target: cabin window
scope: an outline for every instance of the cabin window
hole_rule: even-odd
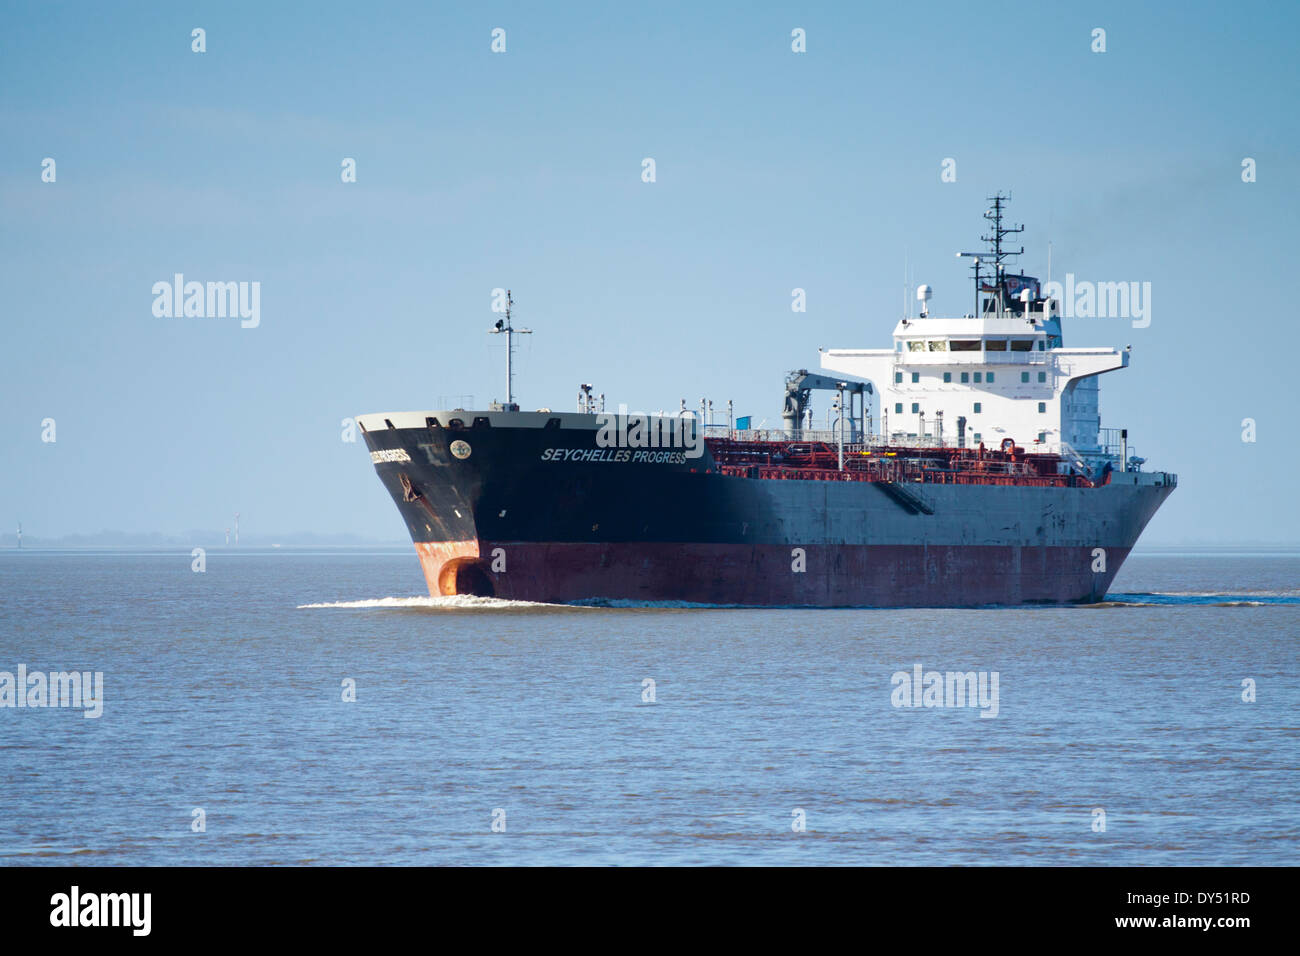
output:
[[[982,435],[978,432],[974,432],[973,437],[974,441],[978,443],[982,441]]]
[[[982,373],[976,372],[974,374],[974,383],[982,383]]]
[[[1026,352],[1033,350],[1033,340],[1011,340],[1011,351]]]
[[[976,402],[973,407],[974,413],[978,414],[982,412],[982,403]]]
[[[1021,383],[1028,383],[1030,379],[1029,378],[1029,372],[1021,372]]]
[[[1045,402],[1038,402],[1038,413],[1046,413],[1047,410]]]
[[[1007,344],[1006,340],[987,340],[985,344],[986,351],[1007,351]]]
[[[980,344],[979,340],[951,340],[950,347],[952,351],[980,351]]]
[[[952,372],[943,372],[943,383],[951,383],[952,379]]]
[[[963,371],[960,375],[960,379],[961,383],[969,383],[969,373]]]
[[[1046,373],[1041,371],[1037,373],[1037,379],[1039,383],[1046,383]]]
[[[1037,441],[1040,443],[1045,443],[1047,439],[1046,438],[1046,431],[1038,433]]]
[[[920,409],[919,408],[919,403],[912,403],[911,408],[912,413],[919,413]]]
[[[895,403],[895,414],[902,414],[903,410],[903,406],[902,403]]]
[[[894,378],[895,384],[901,384],[903,379],[903,372],[896,372]]]
[[[988,383],[994,383],[994,372],[989,372],[986,379]]]
[[[915,384],[915,383],[919,383],[919,373],[913,372],[911,375],[911,382]]]
[[[933,340],[929,342],[929,351],[948,351],[948,344],[946,340]]]

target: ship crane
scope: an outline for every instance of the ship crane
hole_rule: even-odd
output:
[[[847,392],[850,396],[849,419],[853,421],[856,435],[864,434],[865,396],[873,393],[873,386],[868,382],[847,382],[840,378],[834,378],[800,369],[787,374],[783,415],[786,437],[799,439],[803,417],[808,407],[812,390],[830,390],[841,394],[841,408],[843,408],[842,395]],[[859,412],[856,418],[852,407],[854,395],[858,396]]]

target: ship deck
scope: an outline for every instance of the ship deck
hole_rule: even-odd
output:
[[[1028,453],[1020,446],[1008,446],[1005,451],[982,448],[920,447],[875,444],[843,444],[843,468],[839,444],[815,440],[754,440],[735,438],[707,438],[706,442],[719,474],[771,480],[797,480],[930,483],[1093,488],[1109,482],[1109,468],[1095,480],[1071,468],[1067,459],[1055,453]]]

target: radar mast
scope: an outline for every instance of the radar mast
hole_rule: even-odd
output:
[[[512,357],[514,349],[513,336],[517,334],[532,334],[532,330],[525,328],[514,329],[511,319],[513,301],[511,291],[507,289],[505,316],[504,320],[498,320],[493,328],[487,331],[491,334],[499,334],[504,333],[506,337],[506,378],[507,388],[505,406],[504,411],[518,411],[513,401],[513,378]]]

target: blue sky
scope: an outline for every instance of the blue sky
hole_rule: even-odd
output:
[[[1024,222],[1025,270],[1044,277],[1050,239],[1055,277],[1152,282],[1152,325],[1136,330],[1124,319],[1078,319],[1066,325],[1067,345],[1133,346],[1132,368],[1102,377],[1102,423],[1126,427],[1149,466],[1178,472],[1181,486],[1149,528],[1145,543],[1298,543],[1293,477],[1300,469],[1295,403],[1294,231],[1300,219],[1294,4],[483,4],[7,4],[0,14],[0,343],[0,525],[47,537],[115,529],[150,533],[224,527],[237,509],[246,534],[349,533],[401,541],[405,532],[361,445],[341,442],[339,420],[355,413],[430,408],[444,395],[502,398],[502,341],[488,334],[492,288],[513,288],[519,322],[536,330],[519,348],[515,389],[523,407],[571,408],[580,381],[633,408],[658,409],[708,397],[775,424],[787,369],[817,366],[817,347],[885,347],[903,306],[903,267],[935,288],[934,314],[968,311],[970,282],[954,251],[976,247],[988,194],[1009,189],[1013,221]],[[242,330],[236,320],[154,317],[152,284],[180,272],[189,279],[261,282],[261,326]],[[342,158],[356,158],[357,183],[340,182]],[[807,290],[807,313],[790,312],[792,288]],[[1258,182],[1241,182],[1242,158],[1257,160]],[[489,51],[494,27],[506,29],[506,54]],[[807,53],[790,52],[793,28],[807,31]],[[207,53],[191,52],[192,28],[206,30]],[[1245,417],[1257,420],[1258,442],[1240,441]],[[655,158],[657,182],[641,182],[642,158]],[[957,182],[940,182],[940,163],[955,158]],[[56,419],[57,442],[41,442],[42,419]],[[56,159],[57,182],[41,182],[43,158]],[[1091,52],[1093,28],[1106,29],[1106,53]]]

